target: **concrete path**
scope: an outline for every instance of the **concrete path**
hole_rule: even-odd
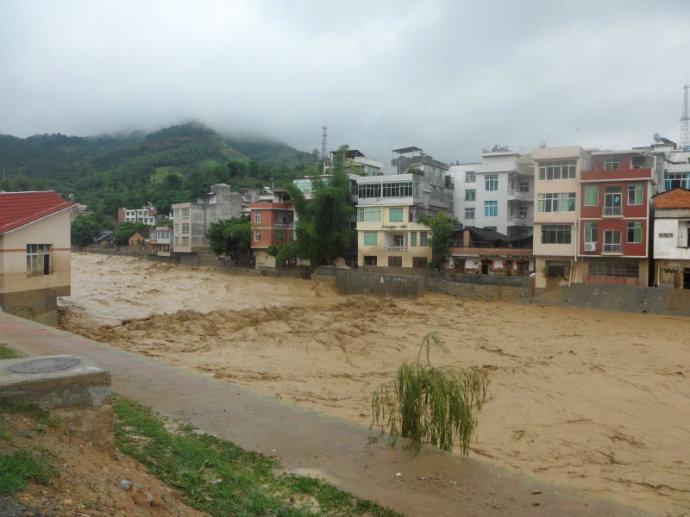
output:
[[[640,517],[647,513],[472,458],[456,456],[429,448],[416,455],[404,450],[390,448],[385,441],[371,441],[372,432],[366,427],[330,417],[252,392],[225,382],[161,363],[154,360],[0,312],[0,341],[25,353],[35,355],[82,354],[111,372],[114,390],[164,414],[231,441],[244,448],[277,457],[287,470],[321,475],[339,487],[397,510],[409,516],[505,516],[520,517],[561,516]]]

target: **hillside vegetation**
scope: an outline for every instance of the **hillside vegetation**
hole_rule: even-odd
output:
[[[12,191],[54,189],[66,197],[72,195],[75,201],[85,204],[98,215],[114,216],[119,206],[136,207],[151,202],[166,213],[172,203],[192,200],[214,183],[222,182],[237,186],[282,185],[304,174],[315,156],[294,149],[284,144],[263,139],[243,139],[226,137],[200,124],[189,123],[170,127],[148,134],[137,132],[126,135],[89,137],[69,136],[58,134],[36,135],[24,139],[0,134],[0,190]]]

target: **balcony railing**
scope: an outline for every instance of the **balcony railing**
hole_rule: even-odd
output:
[[[622,207],[620,206],[604,206],[603,211],[603,215],[606,216],[618,216],[622,215]]]
[[[622,252],[622,245],[620,244],[608,244],[604,243],[603,246],[602,252],[604,253],[617,254],[621,254]]]
[[[409,247],[405,246],[385,246],[383,247],[385,251],[394,252],[407,252]]]
[[[516,190],[508,190],[507,192],[508,200],[517,200],[524,201],[533,200],[533,195],[528,192],[523,192]]]
[[[532,222],[531,218],[527,217],[513,216],[508,216],[507,218],[507,222],[512,225],[530,225],[533,223]]]

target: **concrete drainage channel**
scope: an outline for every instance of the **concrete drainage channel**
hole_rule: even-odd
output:
[[[107,449],[114,447],[114,428],[111,396],[112,392],[110,374],[86,357],[75,355],[60,355],[37,358],[5,360],[0,363],[0,402],[10,403],[31,403],[50,412],[57,425],[74,435]]]

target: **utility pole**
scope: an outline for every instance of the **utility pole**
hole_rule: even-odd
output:
[[[323,128],[322,141],[322,151],[321,155],[322,159],[322,172],[325,173],[326,166],[327,160],[326,154],[327,144],[327,127],[323,125],[322,130]]]
[[[680,122],[680,137],[679,142],[681,151],[690,149],[690,116],[688,102],[688,90],[690,89],[690,85],[684,84],[684,89],[682,111]]]

